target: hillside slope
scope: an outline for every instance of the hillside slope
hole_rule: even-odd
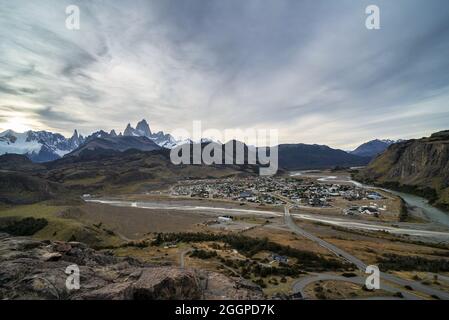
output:
[[[370,159],[368,158],[350,154],[342,150],[334,149],[324,145],[294,144],[281,144],[279,147],[279,166],[287,170],[294,170],[317,169],[330,168],[338,166],[350,167],[355,166],[362,166],[368,164]]]
[[[77,156],[86,150],[94,150],[98,149],[118,151],[120,152],[132,149],[143,151],[147,151],[160,150],[161,148],[155,143],[151,140],[145,137],[118,136],[117,137],[95,138],[87,142],[67,155],[65,156]]]
[[[373,158],[380,154],[388,148],[391,144],[395,143],[395,141],[391,140],[382,140],[377,139],[364,143],[358,147],[354,150],[350,152],[351,154],[360,156],[365,157]]]
[[[372,161],[365,169],[360,171],[356,176],[358,179],[369,182],[415,193],[424,196],[436,205],[444,208],[449,209],[449,130],[432,134],[431,137],[414,140],[409,140],[391,145],[387,150]]]

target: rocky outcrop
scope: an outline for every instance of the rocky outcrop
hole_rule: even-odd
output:
[[[198,270],[192,270],[173,267],[159,267],[147,265],[131,258],[118,258],[107,252],[99,252],[89,248],[84,244],[76,242],[67,242],[37,241],[29,238],[19,237],[12,237],[6,234],[0,234],[0,299],[71,299],[92,300],[155,299],[256,299],[264,298],[259,288],[217,273]],[[80,275],[80,288],[69,290],[66,286],[66,280],[69,275],[65,273],[67,267],[74,264],[79,267]]]
[[[383,153],[377,157],[363,170],[356,177],[358,179],[407,191],[415,192],[425,196],[441,207],[449,208],[449,131],[443,131],[434,134],[427,138],[405,141],[393,144]]]

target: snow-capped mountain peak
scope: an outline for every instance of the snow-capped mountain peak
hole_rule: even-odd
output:
[[[115,130],[111,130],[109,133],[103,130],[97,131],[86,137],[84,137],[75,129],[71,137],[66,139],[62,134],[45,131],[27,131],[23,133],[18,133],[12,130],[6,130],[0,134],[0,154],[11,153],[22,154],[27,155],[33,162],[43,162],[55,160],[76,149],[86,143],[98,138],[113,138],[125,136],[146,137],[161,147],[171,149],[177,146],[188,143],[194,143],[191,139],[181,140],[177,140],[172,136],[161,131],[157,132],[152,132],[147,121],[144,119],[137,123],[136,128],[133,128],[129,122],[123,133],[117,134]],[[205,143],[212,142],[211,139],[203,138],[196,143]]]
[[[397,141],[389,139],[385,139],[381,140],[379,139],[375,139],[362,144],[354,150],[349,152],[352,154],[372,158],[383,152],[392,144],[393,144],[400,141],[399,140]]]
[[[152,133],[150,129],[149,125],[145,119],[143,119],[137,124],[136,129],[142,137],[143,136],[149,137],[153,134]]]
[[[176,140],[169,134],[165,134],[162,130],[156,133],[152,133],[148,123],[145,119],[144,119],[137,123],[135,130],[129,122],[123,134],[125,136],[142,136],[148,138],[160,146],[166,148],[171,148],[176,145]]]
[[[30,130],[22,133],[17,133],[10,129],[0,133],[0,154],[10,153],[25,154],[32,160],[36,162],[43,162],[57,159],[76,148],[84,142],[84,138],[78,135],[76,130],[71,138],[67,139],[62,134],[45,131],[34,131]]]

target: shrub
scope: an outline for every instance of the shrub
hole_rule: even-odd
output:
[[[224,234],[202,233],[171,233],[161,234],[161,232],[151,244],[157,246],[165,242],[201,242],[208,241],[223,242],[248,257],[251,257],[261,251],[268,251],[293,258],[296,258],[298,267],[312,271],[339,270],[349,269],[350,265],[339,261],[335,259],[327,258],[312,252],[304,251],[270,241],[266,238],[256,238],[233,234],[226,235]]]
[[[12,219],[8,219],[0,224],[0,232],[4,232],[14,236],[31,236],[48,225],[48,221],[42,217],[37,219],[32,217],[27,217],[19,220]]]
[[[398,270],[407,271],[417,271],[432,272],[436,273],[441,272],[445,272],[449,271],[449,260],[445,259],[429,259],[417,256],[404,256],[392,254],[386,254],[381,258],[379,260],[379,268],[386,271],[391,270],[400,271]]]
[[[209,259],[217,256],[217,255],[216,251],[210,251],[199,249],[197,249],[193,251],[192,252],[190,255],[192,257],[196,257],[200,259]]]

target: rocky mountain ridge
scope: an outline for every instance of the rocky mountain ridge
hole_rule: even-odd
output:
[[[98,138],[111,140],[111,138],[116,138],[125,136],[136,137],[145,137],[152,141],[159,146],[165,148],[172,148],[181,142],[175,140],[172,136],[161,131],[153,134],[147,121],[143,118],[137,125],[135,130],[129,123],[124,132],[117,134],[115,130],[111,130],[109,133],[103,130],[96,131],[86,137],[81,136],[76,129],[71,137],[67,138],[60,134],[46,131],[34,131],[30,130],[23,133],[18,133],[8,129],[0,134],[0,155],[5,154],[24,154],[34,162],[46,162],[58,159],[80,147]],[[125,150],[133,147],[132,145],[127,148],[120,148]],[[114,143],[120,143],[120,140]]]
[[[77,148],[85,142],[85,138],[75,130],[73,134],[70,138],[66,138],[62,135],[58,133],[54,133],[46,131],[32,131],[30,130],[23,133],[17,133],[10,129],[0,133],[0,154],[23,154],[35,162],[42,162],[51,161],[59,158]]]

